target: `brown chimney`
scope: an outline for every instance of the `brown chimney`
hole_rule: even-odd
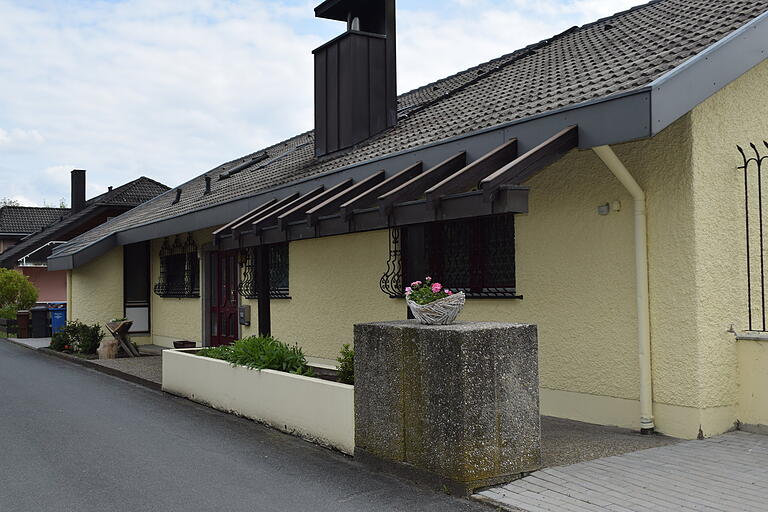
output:
[[[86,170],[76,169],[71,171],[71,206],[72,213],[76,213],[82,210],[86,204]]]

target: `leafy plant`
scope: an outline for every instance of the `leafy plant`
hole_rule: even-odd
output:
[[[339,358],[337,360],[339,364],[337,366],[339,382],[352,385],[354,384],[354,350],[350,348],[350,344],[344,344],[341,350]]]
[[[87,325],[79,321],[73,321],[67,323],[63,328],[52,337],[50,348],[57,351],[70,350],[84,354],[96,354],[100,343],[105,334],[98,324]]]
[[[51,342],[49,346],[50,349],[60,352],[67,350],[71,350],[70,340],[69,336],[65,334],[61,330],[52,336]]]
[[[230,357],[229,353],[232,347],[229,345],[221,345],[223,346],[212,347],[208,347],[200,349],[197,353],[198,356],[206,357],[228,361]]]
[[[443,287],[441,283],[433,281],[431,277],[426,277],[424,281],[414,281],[410,286],[405,289],[405,294],[407,299],[421,305],[425,305],[440,299],[453,295],[453,292]]]
[[[0,317],[8,319],[15,319],[17,315],[16,312],[20,310],[28,309],[36,303],[38,296],[38,291],[28,278],[18,271],[0,268]]]
[[[312,370],[307,364],[306,358],[301,348],[296,345],[291,346],[271,337],[261,337],[253,336],[236,341],[233,345],[227,346],[206,348],[198,351],[198,355],[227,361],[233,365],[244,366],[258,370],[269,369],[300,375],[313,376]]]

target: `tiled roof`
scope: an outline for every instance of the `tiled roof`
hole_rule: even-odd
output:
[[[311,131],[220,166],[182,185],[181,201],[173,205],[171,195],[162,196],[135,209],[112,222],[98,227],[56,250],[55,256],[72,254],[114,232],[182,215],[249,196],[266,189],[324,172],[512,121],[643,87],[768,10],[768,0],[657,0],[587,25],[573,28],[559,35],[402,95],[399,99],[400,120],[394,128],[344,153],[319,160],[315,158]],[[251,159],[264,151],[270,158],[225,180],[218,180],[219,174]],[[203,195],[206,175],[213,178],[212,193]]]
[[[0,255],[0,266],[15,266],[16,261],[45,244],[52,241],[60,241],[62,235],[77,227],[80,223],[85,222],[102,212],[105,207],[116,207],[133,208],[169,190],[167,186],[146,177],[142,177],[88,200],[85,207],[79,212],[71,214],[71,210],[64,210],[65,214],[55,219],[52,223],[25,238],[20,242]]]
[[[0,208],[0,233],[5,234],[11,234],[26,235],[37,231],[61,219],[60,218],[69,214],[69,209],[63,208],[36,207],[14,206],[4,206]]]

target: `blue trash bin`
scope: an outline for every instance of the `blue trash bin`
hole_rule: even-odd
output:
[[[52,334],[56,334],[58,332],[63,329],[66,324],[67,318],[67,314],[66,305],[65,304],[61,305],[54,306],[49,308],[51,321],[51,328]]]

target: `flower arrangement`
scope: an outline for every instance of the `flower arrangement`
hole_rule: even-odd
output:
[[[432,325],[445,325],[453,323],[458,315],[462,311],[465,301],[465,296],[463,292],[455,293],[444,287],[441,283],[434,281],[431,277],[427,277],[422,281],[414,281],[405,291],[407,303],[415,318],[423,324]]]
[[[410,286],[405,289],[405,294],[407,299],[421,305],[425,305],[440,299],[453,295],[453,292],[445,288],[438,282],[433,282],[431,277],[427,276],[424,281],[414,281]]]

